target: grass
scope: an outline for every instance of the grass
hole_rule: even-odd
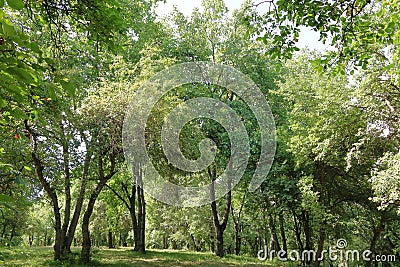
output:
[[[150,250],[144,255],[129,248],[122,248],[120,249],[94,249],[92,252],[92,262],[89,266],[103,267],[107,266],[114,267],[129,267],[133,266],[144,267],[182,267],[191,266],[214,267],[230,267],[247,266],[251,267],[280,266],[298,266],[287,263],[277,262],[260,261],[256,258],[241,256],[228,255],[221,259],[210,253],[199,253],[186,251],[164,250]],[[39,266],[47,267],[64,266],[69,267],[82,266],[79,262],[79,249],[73,249],[73,253],[69,259],[62,262],[54,262],[52,259],[52,248],[46,247],[38,247],[34,248],[13,248],[9,249],[0,248],[0,253],[5,261],[0,262],[0,266],[24,266],[28,267]]]

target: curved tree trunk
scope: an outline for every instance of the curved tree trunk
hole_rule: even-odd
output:
[[[94,192],[92,193],[87,206],[82,222],[82,248],[80,260],[83,263],[89,263],[90,261],[91,241],[89,228],[90,218],[93,212],[94,206],[98,196],[107,181],[101,180],[99,184],[97,186]]]
[[[382,233],[384,232],[385,226],[385,222],[384,215],[381,215],[381,218],[379,223],[373,230],[373,236],[371,240],[369,249],[372,253],[372,256],[370,256],[371,260],[367,261],[365,261],[365,266],[368,267],[372,266],[373,261],[375,256],[376,256],[376,246],[380,238]]]
[[[52,205],[55,219],[55,226],[54,224],[55,232],[54,256],[54,260],[58,261],[62,259],[62,228],[61,217],[58,199],[57,195],[55,190],[46,179],[43,172],[44,168],[41,160],[37,155],[37,137],[28,124],[25,120],[25,127],[27,131],[31,134],[32,138],[32,149],[31,154],[35,167],[36,173],[42,186],[48,195],[51,200]]]
[[[213,218],[215,232],[216,244],[216,256],[220,257],[224,257],[224,245],[223,234],[226,228],[230,211],[231,205],[231,191],[228,192],[226,196],[224,215],[221,223],[220,223],[218,215],[217,205],[215,199],[215,190],[214,185],[212,182],[210,185],[210,193],[212,201],[211,206]],[[216,172],[215,167],[212,171],[209,167],[208,173],[209,171],[210,181],[214,181],[216,177]],[[229,178],[228,183],[232,181]]]
[[[97,167],[99,172],[99,182],[94,190],[91,195],[82,221],[82,249],[81,254],[80,261],[85,264],[90,262],[90,256],[91,246],[90,233],[89,228],[90,218],[93,212],[94,206],[98,196],[108,181],[116,173],[115,168],[115,159],[116,155],[111,153],[110,158],[110,163],[111,165],[109,174],[105,175],[103,167],[103,160],[102,156],[99,156]]]
[[[123,194],[121,194],[113,188],[107,185],[106,185],[118,198],[126,207],[129,211],[131,219],[134,236],[134,251],[139,251],[145,254],[145,214],[146,216],[145,207],[146,203],[145,202],[144,192],[141,187],[142,183],[142,171],[140,165],[136,164],[135,176],[136,178],[131,187],[128,191],[128,184],[121,183]],[[137,201],[135,200],[137,195]],[[135,212],[137,207],[137,213]]]
[[[73,242],[76,229],[79,221],[79,217],[80,217],[84,199],[84,197],[86,190],[87,178],[92,155],[92,151],[88,151],[86,154],[84,162],[82,175],[80,188],[78,197],[76,203],[74,213],[64,240],[63,248],[67,253],[71,253],[71,246]]]

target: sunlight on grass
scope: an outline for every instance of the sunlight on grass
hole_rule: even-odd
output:
[[[169,250],[150,250],[145,254],[134,252],[132,248],[114,249],[105,249],[94,249],[92,255],[92,262],[89,266],[97,266],[101,267],[110,266],[116,266],[126,267],[130,266],[153,267],[166,266],[164,267],[187,266],[220,267],[225,266],[229,267],[244,266],[254,267],[263,266],[297,266],[296,264],[273,262],[262,262],[255,258],[244,256],[227,255],[226,257],[221,259],[210,253]],[[70,267],[83,265],[79,264],[79,254],[80,250],[78,248],[74,249],[72,254],[69,259],[62,262],[54,262],[52,259],[52,248],[48,247],[43,247],[39,248],[16,248],[8,249],[0,248],[0,255],[3,255],[4,261],[0,266],[22,266],[26,267],[37,266],[63,266]]]

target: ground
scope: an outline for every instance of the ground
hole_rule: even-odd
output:
[[[229,255],[225,258],[221,259],[210,253],[198,253],[186,251],[158,250],[150,250],[144,255],[134,251],[130,248],[122,249],[93,249],[92,262],[89,266],[103,267],[107,266],[124,267],[138,266],[139,267],[182,267],[191,266],[214,267],[232,267],[247,266],[251,267],[280,266],[297,266],[289,264],[266,262],[259,261],[257,258],[250,257]],[[0,263],[0,266],[22,266],[26,267],[37,266],[45,267],[66,266],[83,266],[78,263],[79,253],[79,249],[74,249],[70,259],[61,263],[52,261],[52,248],[45,247],[39,248],[0,248],[0,254],[3,259]]]

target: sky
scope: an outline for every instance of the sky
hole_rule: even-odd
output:
[[[201,0],[192,0],[188,1],[182,0],[166,0],[166,3],[160,3],[155,12],[160,16],[166,15],[172,11],[174,5],[183,13],[188,16],[191,14],[192,10],[196,7],[200,8],[201,4]],[[312,50],[317,49],[315,50],[323,51],[326,47],[323,43],[319,41],[319,34],[302,26],[297,46],[302,49],[307,47]],[[244,0],[225,0],[225,3],[229,11],[240,8],[240,7],[244,2]],[[263,4],[258,7],[259,12],[263,12],[263,8],[267,8],[267,4]],[[253,2],[257,3],[262,0],[256,0]]]

